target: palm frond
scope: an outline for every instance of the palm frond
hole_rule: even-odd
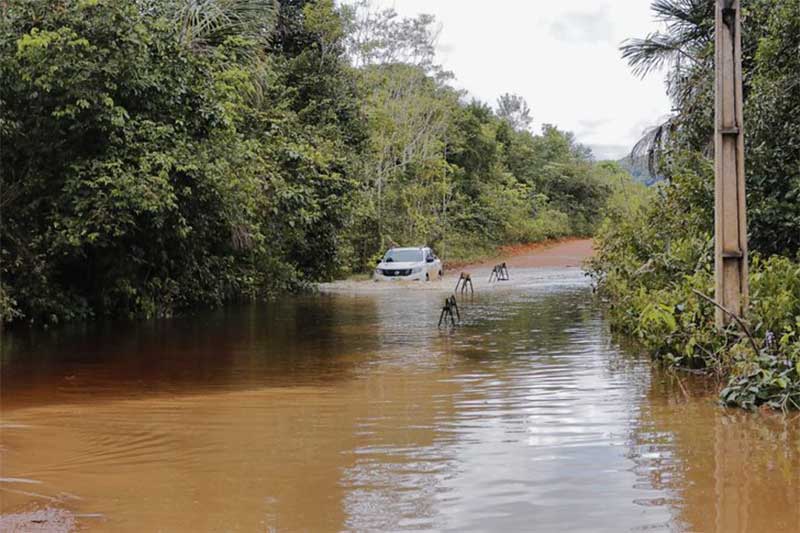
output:
[[[665,30],[651,33],[642,39],[627,39],[620,47],[623,59],[626,59],[636,75],[644,77],[651,72],[670,64],[680,65],[683,60],[693,63],[698,63],[703,50],[713,37],[713,3],[709,0],[656,0],[651,4],[656,20],[663,22],[666,26]]]
[[[656,19],[667,24],[672,27],[692,31],[709,25],[710,20],[713,26],[713,0],[654,0],[651,4],[651,9],[654,13]]]
[[[231,36],[241,36],[260,41],[268,38],[277,18],[277,0],[182,0],[178,5],[175,16],[180,33],[181,42],[190,47],[197,49],[219,45]]]
[[[663,170],[661,158],[664,155],[678,128],[677,116],[670,116],[661,123],[645,131],[642,137],[633,147],[630,154],[630,158],[634,160],[641,159],[646,159],[648,171],[654,176],[663,174]]]
[[[642,39],[637,38],[627,39],[620,48],[622,55],[637,76],[644,77],[654,70],[658,70],[667,64],[673,62],[679,53],[679,48],[680,43],[676,43],[672,37],[659,32],[655,32]]]
[[[714,0],[654,0],[651,4],[655,19],[665,25],[662,31],[653,32],[642,39],[630,39],[623,42],[620,50],[635,74],[643,77],[653,71],[667,66],[672,67],[666,79],[668,92],[677,110],[685,110],[685,103],[694,101],[708,89],[708,73],[712,71],[714,18]],[[648,169],[652,175],[660,174],[659,167],[681,128],[684,112],[680,111],[660,124],[648,130],[632,149],[631,158],[646,158]]]

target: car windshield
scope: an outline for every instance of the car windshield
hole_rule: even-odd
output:
[[[423,254],[421,250],[417,249],[394,249],[388,251],[384,257],[384,261],[388,263],[391,262],[419,262],[423,260]]]

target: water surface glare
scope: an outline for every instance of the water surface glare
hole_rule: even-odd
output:
[[[118,323],[42,332],[15,331],[3,336],[0,507],[5,515],[51,507],[73,513],[81,529],[117,531],[366,531],[370,530],[605,531],[800,532],[800,417],[721,410],[710,385],[684,375],[679,382],[613,336],[579,269],[516,269],[510,281],[490,287],[479,282],[474,299],[461,300],[462,326],[452,331],[435,326],[450,282],[421,285],[343,285],[319,294],[171,320],[137,324]]]

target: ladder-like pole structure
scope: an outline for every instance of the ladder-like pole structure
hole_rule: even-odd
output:
[[[748,275],[744,159],[743,103],[742,88],[740,13],[740,0],[715,0],[715,259],[716,303],[724,309],[742,317],[748,301]],[[716,323],[720,327],[727,325],[732,318],[719,307],[716,312]]]

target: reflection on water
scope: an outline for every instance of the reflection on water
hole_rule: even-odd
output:
[[[50,506],[73,511],[83,528],[121,531],[278,530],[387,530],[410,529],[569,531],[800,531],[800,419],[725,411],[717,407],[703,383],[667,376],[613,339],[579,271],[517,270],[512,283],[480,288],[473,301],[463,302],[464,325],[453,332],[435,328],[444,293],[434,286],[323,294],[170,321],[7,335],[3,343],[1,495],[4,514]]]
[[[678,510],[681,528],[692,531],[709,531],[800,532],[800,419],[797,415],[757,414],[719,408],[704,395],[687,400],[680,393],[669,389],[668,381],[654,372],[647,400],[643,405],[641,417],[632,433],[631,455],[642,475],[642,481],[650,486],[673,488],[675,495],[673,505]]]

